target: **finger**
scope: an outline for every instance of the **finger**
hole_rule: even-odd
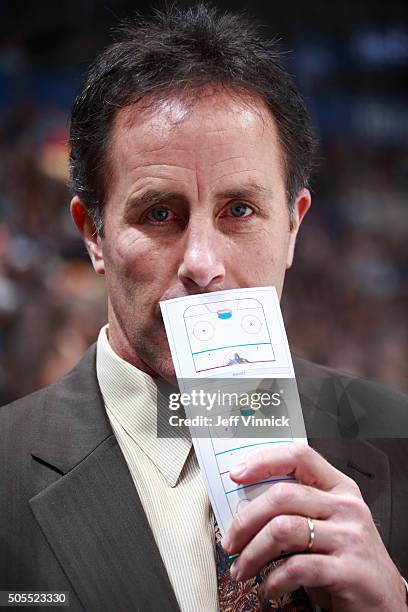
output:
[[[301,587],[308,588],[314,588],[331,589],[341,575],[344,571],[339,560],[332,556],[315,554],[311,555],[307,554],[300,554],[291,557],[279,566],[273,569],[264,580],[259,593],[264,600],[279,598],[286,593],[291,593]]]
[[[326,521],[313,520],[313,526],[314,540],[311,539],[311,531],[307,518],[300,516],[280,515],[271,520],[253,539],[243,550],[231,569],[231,573],[234,578],[242,581],[254,576],[269,562],[284,554],[306,552],[311,541],[313,543],[310,551],[327,554],[333,551],[335,542],[333,525]]]
[[[226,535],[222,542],[224,549],[231,553],[240,552],[245,545],[274,517],[283,514],[307,516],[323,519],[331,517],[336,511],[338,500],[333,494],[322,491],[294,482],[283,481],[272,485],[264,492],[244,507],[235,515]]]
[[[298,482],[312,486],[319,489],[329,491],[337,487],[345,488],[352,480],[335,468],[307,444],[298,442],[294,442],[283,445],[259,448],[248,455],[245,462],[231,468],[230,476],[234,481],[245,484],[265,480],[272,477],[287,475],[293,475]]]

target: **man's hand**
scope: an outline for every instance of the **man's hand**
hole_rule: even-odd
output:
[[[387,551],[374,524],[371,513],[354,481],[335,468],[314,450],[305,444],[294,443],[256,451],[248,456],[246,463],[235,467],[230,474],[232,479],[242,485],[285,474],[293,476],[297,482],[278,482],[237,513],[222,543],[228,553],[240,553],[239,559],[232,565],[231,572],[237,580],[244,580],[256,575],[265,564],[284,553],[296,553],[271,572],[263,582],[262,595],[265,599],[274,598],[303,586],[311,599],[322,607],[333,612],[398,612],[407,610],[405,587],[398,571]],[[313,519],[315,536],[311,549],[306,551],[311,539],[307,516]]]

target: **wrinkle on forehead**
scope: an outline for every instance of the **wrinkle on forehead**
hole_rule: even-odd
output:
[[[115,179],[113,169],[113,155],[120,150],[123,158],[120,163],[128,162],[132,165],[129,154],[136,160],[163,150],[170,144],[172,153],[177,155],[177,151],[186,160],[186,168],[190,167],[196,154],[198,143],[202,151],[206,147],[201,138],[207,136],[219,139],[219,147],[224,145],[224,134],[227,139],[232,130],[243,134],[242,147],[247,148],[258,144],[249,142],[245,135],[245,131],[252,132],[254,127],[260,136],[264,136],[267,129],[275,134],[279,153],[278,162],[285,181],[285,162],[284,155],[275,121],[263,100],[249,91],[212,87],[207,89],[194,90],[191,97],[185,92],[171,92],[159,98],[152,96],[144,98],[132,105],[119,110],[114,119],[109,150],[110,159],[107,160],[111,176],[111,184]],[[190,118],[191,122],[190,144],[186,148],[180,147],[177,138],[178,132],[182,137],[184,125],[188,131]],[[241,157],[228,155],[223,159],[216,161],[213,166]],[[133,146],[143,142],[143,146],[137,152]],[[149,148],[149,141],[151,137],[155,138],[155,144]]]

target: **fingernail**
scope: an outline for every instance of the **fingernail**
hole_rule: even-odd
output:
[[[235,478],[238,478],[242,476],[245,472],[247,468],[246,463],[241,463],[232,467],[230,471],[230,475]]]
[[[235,562],[230,568],[230,573],[232,577],[236,580],[239,580],[239,577],[240,573],[238,564]]]
[[[222,538],[221,542],[221,545],[224,550],[228,552],[230,545],[231,544],[230,539],[227,534]]]

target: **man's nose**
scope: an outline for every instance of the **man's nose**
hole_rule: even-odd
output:
[[[218,290],[223,288],[222,284],[225,278],[226,272],[224,259],[223,236],[218,234],[217,230],[211,225],[205,227],[201,224],[197,227],[189,227],[185,235],[184,251],[178,272],[178,277],[188,289],[198,289]]]

